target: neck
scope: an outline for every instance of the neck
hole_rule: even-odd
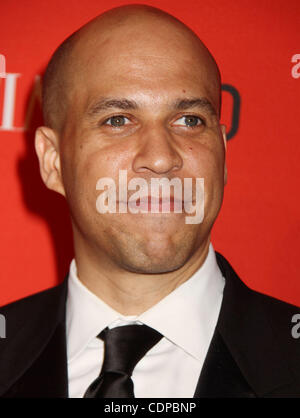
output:
[[[165,273],[145,274],[131,272],[121,268],[117,265],[108,257],[105,254],[97,252],[96,257],[92,251],[86,251],[86,247],[81,248],[75,241],[75,257],[77,269],[77,275],[80,281],[93,293],[116,311],[123,315],[139,315],[153,306],[187,280],[199,269],[206,259],[208,252],[210,239],[209,239],[198,248],[183,266],[175,271]]]

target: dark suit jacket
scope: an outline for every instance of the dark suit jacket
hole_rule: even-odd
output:
[[[214,335],[196,388],[195,397],[300,397],[300,339],[293,338],[291,332],[293,315],[300,312],[299,308],[251,290],[241,281],[225,258],[217,253],[217,260],[226,281],[220,314]],[[65,327],[65,312],[67,288],[67,279],[61,285],[15,302],[1,308],[0,313],[6,316],[7,334],[6,339],[0,339],[0,397],[68,397],[68,388]]]

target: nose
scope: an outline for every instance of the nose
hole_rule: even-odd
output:
[[[133,170],[137,173],[141,173],[150,171],[156,174],[166,174],[175,171],[180,170],[183,164],[182,158],[171,134],[163,127],[156,127],[152,125],[144,129],[139,138],[139,145],[138,150],[133,161]]]

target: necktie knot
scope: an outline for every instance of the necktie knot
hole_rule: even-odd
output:
[[[131,375],[136,365],[144,356],[163,336],[155,330],[145,325],[127,325],[116,327],[111,329],[107,328],[100,333],[98,337],[104,341],[105,349],[105,356],[101,372],[117,372],[121,374]]]

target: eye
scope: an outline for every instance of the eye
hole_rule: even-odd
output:
[[[182,117],[178,119],[177,119],[173,125],[178,126],[183,126],[190,127],[192,128],[197,126],[204,125],[204,121],[199,117],[194,115],[186,115]]]
[[[121,127],[128,123],[125,122],[130,120],[129,119],[122,115],[117,115],[109,118],[104,122],[104,125],[109,125],[113,127]]]

